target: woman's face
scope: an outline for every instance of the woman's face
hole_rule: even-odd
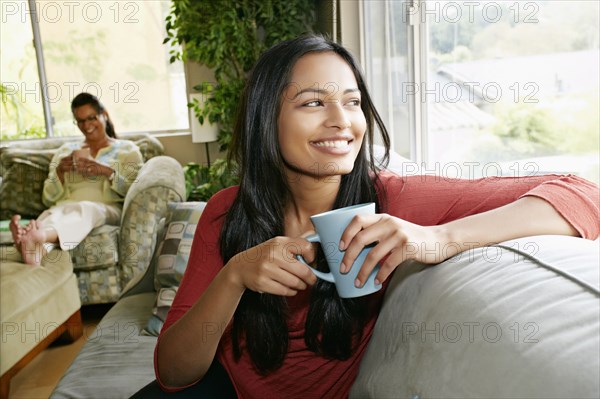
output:
[[[106,135],[106,128],[107,114],[105,113],[98,114],[92,105],[87,104],[82,106],[78,107],[73,110],[73,115],[80,131],[83,133],[87,140],[94,140],[103,139]]]
[[[278,119],[278,138],[282,155],[288,169],[315,177],[322,177],[347,174],[352,171],[356,157],[361,147],[366,128],[366,121],[361,106],[361,94],[351,68],[340,56],[332,52],[307,54],[299,59],[293,69],[291,81],[283,95],[281,109]]]

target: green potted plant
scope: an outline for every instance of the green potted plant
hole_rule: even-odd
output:
[[[315,10],[317,0],[291,0],[281,1],[247,0],[242,1],[230,0],[210,1],[172,0],[170,13],[166,19],[167,36],[163,42],[170,46],[170,60],[195,61],[214,70],[215,82],[201,82],[193,88],[205,96],[203,104],[197,102],[189,103],[188,107],[193,108],[200,123],[215,123],[219,126],[218,141],[220,151],[227,151],[231,141],[239,99],[249,72],[262,52],[277,42],[289,39],[303,33],[312,31],[316,19]],[[230,165],[224,160],[218,160],[210,165],[187,164],[185,169],[189,200],[206,200],[220,189],[236,183],[235,165]]]

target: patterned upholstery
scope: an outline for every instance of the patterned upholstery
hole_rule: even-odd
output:
[[[159,223],[166,213],[168,202],[181,202],[186,195],[182,168],[173,158],[162,156],[163,147],[157,139],[147,134],[123,137],[135,142],[139,147],[146,162],[140,171],[137,179],[130,189],[125,199],[121,226],[102,226],[92,231],[80,245],[69,251],[77,277],[82,304],[111,303],[117,300],[124,286],[138,273],[147,268],[155,248]],[[11,143],[10,147],[0,148],[2,180],[0,187],[0,219],[7,219],[17,212],[25,218],[36,218],[45,208],[41,200],[43,183],[48,173],[48,167],[54,151],[67,141],[81,138],[62,138],[20,143]]]
[[[118,256],[119,226],[114,226],[105,225],[97,228],[92,231],[85,240],[76,247],[70,251],[73,264],[75,270],[92,270],[106,267],[112,265],[118,264]]]
[[[156,244],[160,218],[164,217],[168,202],[173,201],[181,202],[183,195],[179,199],[171,189],[163,187],[158,187],[136,196],[134,201],[130,204],[123,220],[121,232],[122,244],[119,248],[120,256],[123,260],[121,271],[121,281],[122,287],[139,272],[143,272],[150,263]]]
[[[7,150],[0,147],[0,158],[2,166],[2,185],[0,191],[0,219],[9,219],[13,214],[17,213],[28,219],[35,218],[46,208],[42,202],[42,193],[44,181],[48,175],[49,166],[54,150],[29,150],[23,149]]]
[[[159,235],[159,241],[150,268],[155,270],[155,288],[158,293],[155,305],[143,333],[158,336],[174,298],[180,282],[186,269],[197,224],[206,204],[205,202],[185,202],[168,204],[168,211],[165,218],[164,227]]]
[[[74,271],[77,277],[82,305],[91,304],[108,303],[112,303],[118,300],[122,288],[119,282],[120,269],[115,264],[114,266],[95,270]]]

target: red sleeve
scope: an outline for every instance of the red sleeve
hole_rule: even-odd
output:
[[[220,191],[210,198],[199,220],[194,237],[187,267],[183,277],[156,344],[154,356],[154,364],[157,381],[163,390],[167,392],[177,391],[187,387],[168,388],[159,379],[157,360],[157,350],[162,334],[188,311],[196,302],[211,283],[223,266],[219,245],[219,238],[226,214],[230,207],[237,193],[237,186]]]
[[[430,175],[403,177],[384,172],[381,177],[387,200],[383,211],[416,224],[425,225],[438,225],[503,206],[525,196],[536,196],[549,202],[584,238],[593,239],[597,238],[600,232],[600,192],[597,185],[577,176],[569,175],[547,175],[524,177],[494,177],[479,179],[454,179]]]

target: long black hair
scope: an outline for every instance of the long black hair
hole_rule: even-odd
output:
[[[369,96],[363,76],[355,59],[344,47],[321,36],[306,35],[277,44],[262,54],[257,62],[245,87],[240,104],[229,157],[238,163],[240,180],[239,191],[227,215],[220,237],[220,250],[225,263],[238,253],[284,233],[284,209],[290,193],[284,170],[284,162],[279,147],[277,123],[284,91],[290,82],[293,67],[303,55],[318,52],[334,52],[345,60],[354,73],[361,95],[361,107],[367,122],[365,137],[351,173],[342,176],[334,208],[369,202],[379,203],[375,187],[379,169],[374,163],[373,150],[374,122],[378,125],[385,150],[385,157],[380,165],[387,164],[390,143],[388,134]],[[234,315],[232,334],[234,356],[239,359],[241,355],[240,339],[245,336],[247,350],[256,369],[264,374],[279,368],[282,364],[288,348],[287,302],[284,297],[246,290]],[[305,328],[305,341],[309,349],[326,357],[345,359],[351,355],[366,321],[368,303],[364,298],[340,299],[333,284],[319,280],[312,288],[309,310]],[[327,269],[323,253],[317,253],[317,268]]]
[[[94,108],[98,115],[106,112],[106,109],[97,97],[91,94],[86,92],[82,92],[73,99],[71,103],[71,110],[73,113],[76,108],[86,105],[90,105]],[[107,115],[106,128],[106,132],[109,137],[113,138],[117,138],[112,121]]]

